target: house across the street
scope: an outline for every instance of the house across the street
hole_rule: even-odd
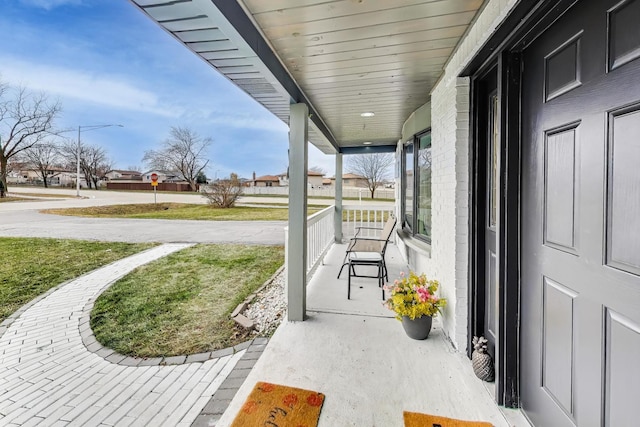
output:
[[[278,176],[271,175],[267,175],[256,177],[254,171],[253,176],[252,185],[250,186],[257,187],[276,187],[280,186],[280,180]]]
[[[114,182],[112,181],[123,182],[137,182],[142,181],[143,177],[141,172],[136,171],[122,170],[112,170],[105,174],[105,181],[109,181]]]

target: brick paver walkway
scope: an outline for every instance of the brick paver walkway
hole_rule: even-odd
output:
[[[111,283],[139,266],[189,246],[185,244],[167,244],[116,262],[66,283],[26,309],[6,327],[0,329],[0,426],[58,425],[79,426],[124,426],[128,425],[173,426],[190,426],[244,354],[246,350],[200,362],[166,366],[126,366],[109,361],[87,349],[83,343],[79,326],[84,306]]]

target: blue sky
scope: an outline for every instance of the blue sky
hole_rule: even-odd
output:
[[[44,91],[61,102],[63,111],[57,123],[60,128],[77,129],[78,125],[120,124],[124,127],[106,128],[82,133],[82,141],[104,147],[119,169],[134,166],[144,167],[142,160],[145,150],[154,148],[168,136],[170,126],[186,126],[214,140],[209,154],[210,164],[206,175],[222,177],[234,172],[248,179],[254,170],[257,175],[275,174],[286,171],[287,164],[288,132],[287,126],[203,61],[176,41],[126,0],[0,0],[0,79],[11,85],[23,85],[34,91]],[[333,175],[334,156],[325,156],[310,144],[308,165],[321,167]],[[67,136],[75,140],[77,133],[71,132]]]

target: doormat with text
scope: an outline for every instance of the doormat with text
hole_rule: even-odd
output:
[[[297,388],[263,382],[258,382],[255,386],[238,413],[231,427],[277,426],[282,427],[296,427],[300,426],[311,427],[316,427],[325,396],[321,393]]]
[[[403,415],[404,417],[404,426],[407,427],[494,427],[490,422],[466,421],[455,419],[431,415],[411,412],[404,411]]]

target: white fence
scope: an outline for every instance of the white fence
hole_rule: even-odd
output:
[[[258,195],[288,195],[288,187],[284,186],[282,187],[248,187],[242,189],[245,196]],[[345,187],[343,190],[343,198],[356,198],[364,200],[370,200],[370,191],[366,188]],[[308,197],[335,197],[335,187],[324,187],[322,188],[308,188]],[[395,199],[395,190],[388,188],[378,188],[375,192],[375,199]]]

